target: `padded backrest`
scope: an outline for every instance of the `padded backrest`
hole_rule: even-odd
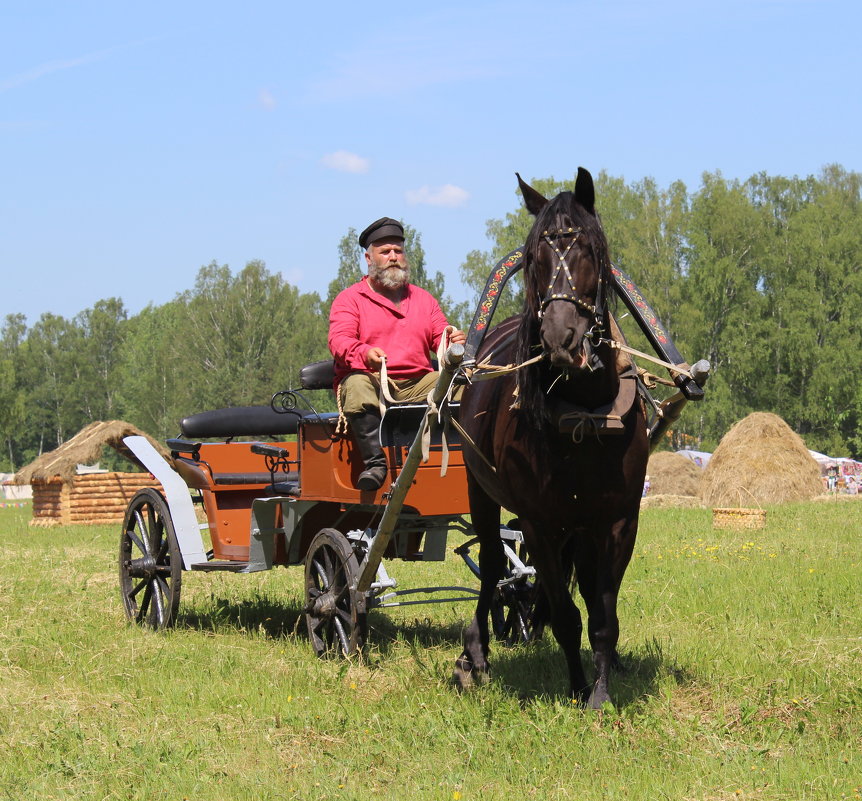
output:
[[[299,420],[312,412],[296,409],[283,412],[276,412],[269,406],[228,407],[227,408],[201,412],[183,419],[180,424],[181,433],[184,437],[195,438],[226,438],[242,436],[277,436],[297,433]]]
[[[333,359],[314,362],[306,365],[300,369],[300,387],[307,390],[328,389],[332,389],[335,381],[335,372],[334,361]]]

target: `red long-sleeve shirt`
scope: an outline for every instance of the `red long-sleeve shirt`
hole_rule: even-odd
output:
[[[429,353],[438,347],[442,333],[448,324],[437,301],[431,294],[417,286],[408,284],[406,294],[398,308],[384,296],[374,292],[364,278],[338,294],[331,307],[328,345],[335,359],[336,385],[351,372],[370,372],[365,364],[364,357],[372,347],[381,347],[387,355],[386,363],[388,375],[394,379],[418,377],[432,370]]]

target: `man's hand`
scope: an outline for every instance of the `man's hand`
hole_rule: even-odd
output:
[[[467,338],[464,332],[451,326],[447,326],[447,331],[449,339],[449,344],[465,344]]]
[[[372,347],[365,355],[364,360],[366,367],[375,372],[379,371],[386,356],[385,352],[380,347]]]

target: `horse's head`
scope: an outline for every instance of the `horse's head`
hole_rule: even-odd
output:
[[[606,239],[594,207],[595,195],[592,177],[586,169],[579,168],[574,192],[563,192],[550,201],[517,176],[527,209],[537,218],[525,243],[525,313],[537,324],[542,350],[553,366],[571,374],[602,367],[595,350],[606,316],[606,298],[609,263]]]

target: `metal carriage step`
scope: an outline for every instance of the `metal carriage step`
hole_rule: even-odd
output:
[[[241,572],[247,568],[249,564],[247,561],[219,560],[212,560],[205,562],[192,564],[190,567],[192,571],[213,572]]]

